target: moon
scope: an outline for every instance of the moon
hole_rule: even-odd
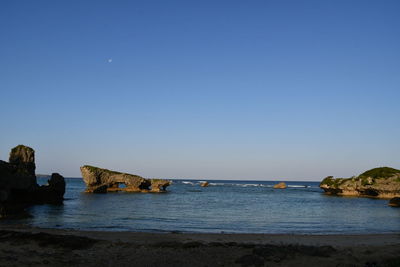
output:
[[[108,58],[108,63],[111,63],[113,61],[111,57],[109,60]]]

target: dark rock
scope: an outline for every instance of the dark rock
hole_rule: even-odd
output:
[[[54,173],[49,181],[49,185],[43,186],[39,186],[37,183],[35,173],[35,161],[34,150],[31,148],[23,145],[19,145],[12,149],[9,158],[9,162],[0,161],[0,218],[14,216],[18,216],[18,213],[24,214],[25,207],[26,208],[33,204],[42,203],[58,203],[62,202],[65,191],[65,182],[63,176]]]
[[[107,189],[110,187],[106,184],[103,184],[101,185],[88,187],[85,192],[90,193],[107,193]],[[116,187],[112,187],[110,188],[114,188]]]
[[[22,145],[18,145],[11,150],[9,158],[9,163],[18,167],[19,170],[25,169],[27,174],[33,176],[35,176],[35,168],[36,170],[35,162],[34,151],[32,148]]]
[[[390,198],[389,205],[389,206],[396,207],[400,207],[400,197],[396,197],[391,199]]]
[[[24,190],[33,191],[37,186],[35,173],[34,150],[31,148],[23,145],[19,145],[11,150],[8,163],[4,161],[0,161],[0,186],[9,187],[16,190]]]
[[[53,173],[48,181],[48,185],[44,185],[39,187],[35,192],[35,201],[39,203],[50,203],[57,204],[62,203],[64,194],[65,192],[65,182],[64,177],[57,173]]]
[[[50,180],[48,180],[49,188],[51,188],[59,195],[63,196],[65,192],[65,186],[66,186],[64,177],[62,176],[58,173],[53,173],[51,176]]]
[[[119,191],[134,192],[166,192],[166,187],[170,185],[171,181],[166,180],[162,179],[147,179],[137,175],[130,174],[118,172],[101,168],[85,165],[80,168],[82,175],[84,181],[87,187],[85,192],[92,193],[102,193]],[[119,184],[123,184],[127,187],[119,188]]]

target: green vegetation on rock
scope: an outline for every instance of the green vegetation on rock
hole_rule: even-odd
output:
[[[378,167],[380,168],[375,168],[367,171],[363,173],[357,177],[345,178],[334,178],[331,176],[325,178],[321,183],[321,185],[324,184],[334,188],[337,188],[345,182],[351,180],[355,182],[356,181],[361,181],[362,186],[372,185],[376,183],[375,179],[381,179],[388,178],[392,177],[397,174],[400,174],[400,170],[388,167]],[[396,181],[400,182],[400,176]]]
[[[400,173],[400,170],[388,167],[378,167],[380,168],[375,168],[367,171],[359,175],[359,178],[365,178],[370,177],[375,179],[384,178],[388,178]]]
[[[15,154],[17,152],[21,150],[25,150],[27,151],[34,152],[34,150],[30,147],[23,145],[21,145],[21,144],[11,149],[11,153],[9,154]]]
[[[326,193],[330,194],[348,196],[359,196],[381,198],[387,198],[400,197],[400,170],[388,167],[379,167],[367,171],[356,177],[354,176],[350,178],[334,178],[330,176],[322,180],[320,186]]]
[[[367,177],[361,176],[358,178],[361,179],[361,184],[364,186],[371,185],[375,183],[374,179],[370,178],[372,177]]]
[[[124,174],[120,172],[119,172],[106,169],[96,167],[88,165],[84,165],[83,167],[88,169],[92,172],[95,172],[100,171],[108,173],[113,175],[120,174]]]
[[[133,192],[162,192],[166,191],[166,187],[172,183],[170,181],[162,179],[147,179],[137,175],[119,172],[88,165],[81,166],[82,177],[87,186],[85,192],[92,193],[97,193],[116,192],[120,191]],[[123,183],[126,187],[122,188],[118,186]]]
[[[124,175],[133,176],[138,178],[142,178],[141,176],[127,173],[119,172],[111,170],[101,168],[89,165],[84,165],[83,168],[85,168],[89,170],[90,172],[99,174],[100,173],[105,173],[111,175]]]
[[[324,184],[325,184],[334,188],[336,188],[345,182],[349,180],[355,179],[353,177],[351,178],[333,178],[333,176],[329,176],[322,180],[321,185]]]

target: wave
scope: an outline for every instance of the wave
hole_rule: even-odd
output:
[[[195,185],[195,183],[187,181],[182,181],[183,184],[186,184]]]
[[[237,184],[235,185],[246,187],[252,186],[256,187],[263,186],[262,184]]]
[[[209,183],[209,185],[216,186],[233,185],[232,184],[226,183]]]
[[[263,184],[234,184],[235,186],[246,187],[264,187],[269,188],[273,187],[273,185]]]
[[[209,183],[209,185],[216,186],[230,186],[247,187],[272,187],[272,185],[262,184],[249,184],[233,183]]]
[[[272,184],[254,183],[249,183],[243,184],[245,183],[233,183],[213,182],[209,182],[209,186],[228,186],[235,187],[233,186],[242,187],[258,187],[271,188],[275,185]],[[204,181],[181,181],[182,184],[191,185],[199,185],[203,182],[206,182]],[[313,186],[307,185],[287,185],[288,188],[310,188]]]

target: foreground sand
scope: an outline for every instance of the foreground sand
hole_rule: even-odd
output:
[[[193,234],[171,233],[164,234],[127,232],[96,232],[69,230],[32,228],[23,226],[0,225],[0,266],[369,266],[400,266],[400,234],[362,235],[279,235],[257,234]]]

